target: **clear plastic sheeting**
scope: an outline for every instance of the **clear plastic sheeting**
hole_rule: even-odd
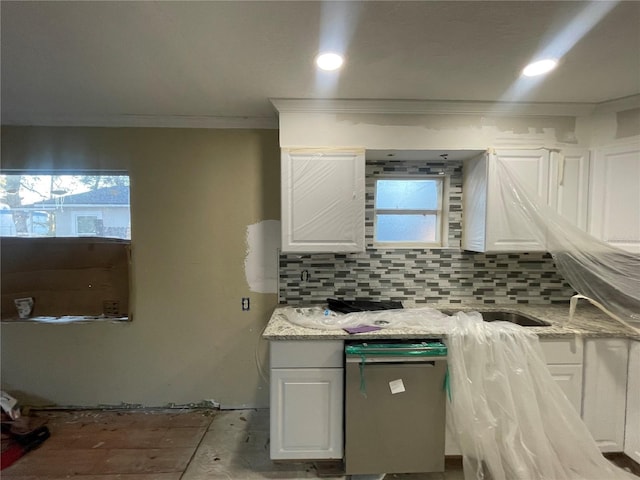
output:
[[[547,204],[545,199],[528,194],[520,184],[508,161],[502,161],[492,154],[490,158],[500,186],[500,194],[506,217],[516,224],[522,224],[524,219],[531,232],[553,257],[560,273],[578,294],[598,307],[611,317],[640,332],[640,255],[628,252],[601,241],[575,226],[568,221]],[[577,297],[573,304],[572,312],[575,311]]]
[[[302,307],[289,306],[279,309],[279,314],[284,316],[286,320],[297,325],[309,328],[328,330],[337,330],[362,326],[375,326],[381,328],[422,328],[426,326],[437,327],[444,333],[451,328],[451,318],[437,309],[426,307],[422,308],[398,309],[356,312],[344,314],[338,313],[320,306]]]
[[[291,148],[282,150],[282,252],[358,252],[364,250],[365,162],[365,148]]]
[[[450,395],[450,415],[446,418],[463,454],[465,480],[604,480],[638,480],[635,476],[615,466],[603,457],[586,426],[549,373],[536,335],[519,326],[505,322],[484,322],[478,312],[467,314],[460,312],[453,319],[453,327],[446,341],[449,353]]]

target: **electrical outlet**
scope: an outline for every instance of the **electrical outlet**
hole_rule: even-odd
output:
[[[250,299],[247,297],[243,297],[242,300],[242,311],[249,311],[250,309]]]
[[[106,316],[118,316],[119,314],[119,301],[106,300],[104,301],[103,302],[103,314]]]

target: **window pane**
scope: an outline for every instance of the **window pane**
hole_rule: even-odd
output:
[[[381,242],[436,242],[436,223],[437,219],[436,215],[387,215],[381,214],[376,216],[376,241]]]
[[[82,236],[87,235],[126,239],[130,239],[130,222],[129,177],[125,175],[12,175],[0,175],[0,235],[5,236],[36,237],[46,236],[57,237]]]
[[[98,217],[94,215],[81,215],[76,218],[77,227],[77,231],[78,235],[98,235],[99,231],[98,224]]]
[[[438,206],[438,190],[439,181],[434,179],[414,180],[399,180],[383,179],[377,180],[376,187],[376,203],[375,207],[378,209],[401,209],[436,210]]]

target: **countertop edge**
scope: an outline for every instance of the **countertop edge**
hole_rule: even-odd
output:
[[[571,323],[567,324],[569,309],[568,305],[501,305],[497,304],[487,305],[449,305],[440,304],[428,306],[437,309],[471,312],[510,311],[539,318],[551,324],[549,327],[526,327],[527,330],[545,339],[580,337],[587,338],[625,338],[633,340],[640,340],[640,335],[616,321],[594,307],[587,306],[579,307]],[[400,329],[385,328],[372,332],[351,334],[341,329],[332,330],[318,329],[301,326],[288,321],[278,314],[286,305],[279,305],[274,311],[262,335],[264,339],[271,341],[294,340],[344,340],[367,339],[412,339],[447,338],[447,332],[439,327],[419,329],[415,328]]]

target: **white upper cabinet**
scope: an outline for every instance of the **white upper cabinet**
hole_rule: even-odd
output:
[[[590,233],[596,237],[613,245],[632,252],[640,252],[640,140],[626,144],[595,149],[591,172],[591,204]]]
[[[300,148],[300,149],[282,149],[281,175],[282,223],[282,252],[356,252],[364,250],[365,227],[364,223],[365,203],[365,149],[324,149]]]
[[[579,228],[586,229],[587,217],[588,173],[589,155],[587,150],[570,149],[551,153],[546,149],[527,150],[499,150],[493,155],[482,155],[467,162],[464,168],[464,212],[463,249],[484,252],[492,251],[499,252],[517,251],[521,252],[546,251],[544,228],[539,221],[532,220],[521,214],[519,208],[511,204],[514,198],[503,189],[506,178],[512,178],[516,185],[524,190],[528,198],[535,202],[540,199]],[[506,171],[501,171],[500,162],[507,166]]]
[[[509,163],[509,171],[513,173],[516,181],[533,197],[537,195],[547,198],[549,170],[549,150],[533,150],[499,151],[494,155],[482,155],[471,160],[465,166],[463,193],[464,203],[464,214],[463,249],[475,251],[544,251],[544,246],[537,240],[533,225],[524,218],[514,209],[507,210],[507,203],[503,198],[503,194],[498,162],[504,161]]]
[[[549,205],[572,224],[582,230],[587,231],[588,209],[590,155],[588,150],[582,149],[562,149],[561,152],[551,151],[550,158]]]

